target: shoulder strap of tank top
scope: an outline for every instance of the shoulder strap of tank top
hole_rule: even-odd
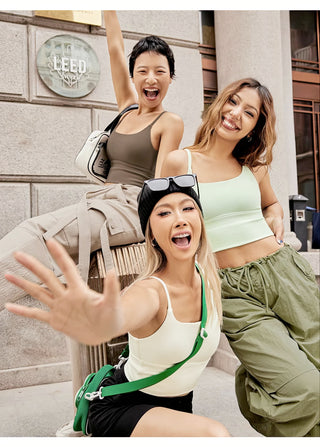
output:
[[[165,113],[167,112],[165,111],[162,112],[148,125],[143,129],[142,128],[141,132],[145,131],[153,126],[160,117]],[[121,117],[121,118],[117,124],[114,128],[115,129],[116,129],[125,117],[126,115],[127,117],[127,113],[125,116]]]
[[[168,304],[168,310],[172,310],[172,307],[170,297],[167,286],[166,286],[165,282],[161,279],[155,276],[151,276],[149,277],[157,280],[163,285],[167,298]]]
[[[158,119],[165,113],[167,112],[165,111],[161,112],[147,127],[149,127],[153,126]]]
[[[188,169],[187,173],[189,174],[193,174],[192,169],[192,158],[191,153],[189,149],[183,149],[186,151],[188,158]]]

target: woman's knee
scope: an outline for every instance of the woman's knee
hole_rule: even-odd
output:
[[[296,377],[283,386],[278,390],[277,394],[280,399],[285,398],[293,402],[296,402],[296,405],[303,407],[308,412],[316,411],[319,415],[320,409],[319,403],[320,397],[320,374],[318,370],[312,369]]]
[[[230,434],[226,428],[223,424],[217,421],[208,419],[206,424],[205,424],[203,436],[206,437],[230,437]]]

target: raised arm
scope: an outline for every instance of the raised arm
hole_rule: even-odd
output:
[[[8,303],[6,305],[7,310],[18,315],[46,322],[55,329],[75,339],[81,343],[92,345],[97,345],[125,333],[134,331],[144,326],[155,317],[159,308],[159,296],[155,290],[146,285],[148,281],[138,282],[128,289],[124,295],[120,297],[120,290],[119,283],[114,271],[109,271],[104,281],[104,290],[102,294],[91,290],[81,278],[75,265],[63,247],[54,240],[48,240],[47,245],[48,249],[63,273],[67,282],[66,286],[61,283],[51,270],[43,266],[38,260],[31,256],[21,252],[15,254],[15,259],[36,275],[47,288],[10,274],[5,275],[6,279],[24,290],[29,294],[47,306],[48,310]]]
[[[133,87],[131,81],[128,67],[125,55],[123,38],[119,22],[117,16],[116,11],[104,11],[104,17],[106,30],[107,40],[113,86],[119,110],[123,110],[127,106],[136,102],[137,98]]]

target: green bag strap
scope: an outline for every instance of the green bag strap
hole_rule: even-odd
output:
[[[90,384],[84,398],[91,401],[97,397],[101,398],[117,394],[122,394],[139,390],[153,385],[168,377],[178,370],[181,366],[195,355],[200,349],[204,340],[208,335],[205,329],[207,318],[207,311],[205,291],[204,281],[197,264],[195,265],[201,277],[202,295],[202,315],[199,332],[196,338],[192,351],[189,356],[182,361],[176,363],[160,373],[141,379],[134,381],[102,387],[97,391],[90,392],[89,389],[95,390],[106,374],[106,367],[111,365],[106,365],[99,370]],[[128,351],[128,345],[123,354]],[[107,370],[108,372],[112,367]]]

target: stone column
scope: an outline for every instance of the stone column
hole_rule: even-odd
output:
[[[285,240],[298,249],[301,245],[294,233],[290,233],[289,208],[289,195],[297,193],[297,182],[296,155],[294,131],[292,85],[289,11],[220,11],[215,11],[215,27],[218,85],[219,91],[232,81],[246,77],[252,77],[268,87],[274,99],[275,109],[277,120],[276,128],[277,132],[277,141],[273,151],[274,157],[270,171],[271,181],[276,194],[284,210]]]

